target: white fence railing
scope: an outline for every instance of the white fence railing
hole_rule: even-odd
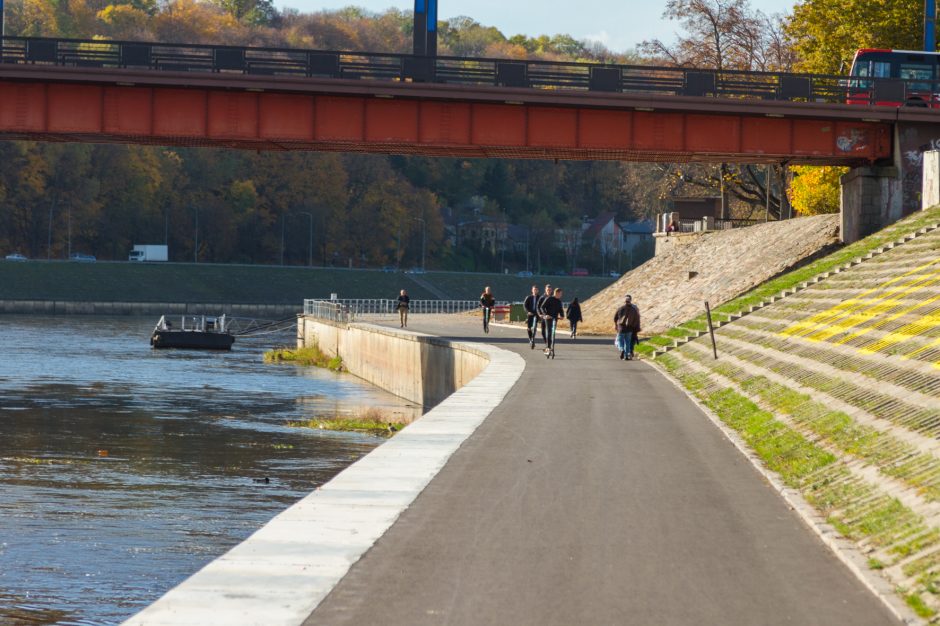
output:
[[[314,299],[305,299],[304,304],[304,313],[322,319],[328,319],[338,321],[352,321],[355,317],[365,315],[392,315],[397,313],[398,300],[384,299],[338,299],[334,300]],[[409,314],[447,314],[467,312],[480,308],[479,300],[411,300],[409,304]],[[497,302],[497,305],[508,305],[508,302]]]
[[[323,319],[340,322],[351,322],[354,318],[354,313],[337,301],[322,300],[304,299],[304,314],[312,316],[319,319]]]

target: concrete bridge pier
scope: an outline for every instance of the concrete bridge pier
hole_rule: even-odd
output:
[[[901,180],[898,167],[893,166],[868,166],[854,168],[841,177],[841,219],[840,236],[844,244],[852,243],[879,230],[902,217],[902,199]]]
[[[841,236],[844,243],[852,243],[894,222],[923,208],[924,153],[940,148],[940,125],[933,123],[896,123],[894,129],[892,161],[854,168],[841,178]]]

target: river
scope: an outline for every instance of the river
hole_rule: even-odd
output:
[[[293,343],[293,333],[237,340],[232,353],[151,350],[147,341],[155,320],[134,318],[0,316],[0,624],[115,624],[132,615],[383,441],[375,436],[289,427],[286,422],[316,415],[351,412],[372,406],[414,417],[417,407],[347,375],[287,364],[263,365],[261,353],[276,343]]]

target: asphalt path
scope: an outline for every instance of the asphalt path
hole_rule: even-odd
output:
[[[526,358],[526,370],[517,385],[383,537],[352,568],[304,624],[311,625],[546,625],[605,624],[878,625],[898,623],[876,598],[851,575],[698,408],[648,363],[620,361],[610,339],[560,339],[553,362],[529,348],[521,331],[494,327],[484,336],[475,321],[447,322],[413,316],[410,330],[488,343],[519,352]]]

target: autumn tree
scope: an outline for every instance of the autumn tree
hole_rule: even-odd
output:
[[[892,0],[888,2],[872,2],[868,0],[805,0],[794,6],[793,13],[785,22],[785,33],[799,60],[798,67],[800,71],[828,74],[838,74],[853,57],[858,48],[888,48],[914,50],[921,49],[923,32],[923,0]]]

